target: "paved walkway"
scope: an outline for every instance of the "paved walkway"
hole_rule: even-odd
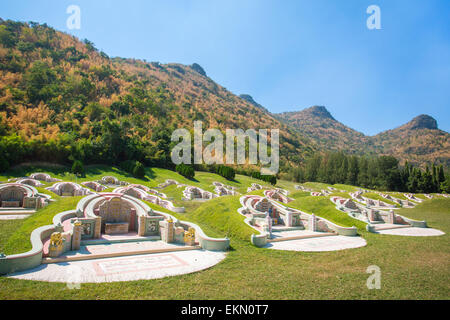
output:
[[[59,263],[45,264],[33,269],[13,274],[7,277],[18,279],[34,280],[52,282],[66,282],[70,288],[79,283],[94,283],[154,279],[190,273],[206,269],[215,265],[225,258],[226,254],[223,252],[217,252],[202,250],[194,250],[190,251],[182,251],[121,257]]]
[[[291,231],[280,231],[272,232],[272,238],[279,238],[295,236],[308,236],[312,235],[321,234],[321,232],[315,232],[307,230],[295,230]]]
[[[268,243],[265,247],[266,248],[278,250],[297,251],[315,252],[328,251],[334,251],[362,247],[366,245],[366,241],[362,238],[357,236],[352,237],[348,236],[330,236],[315,238],[292,240]]]
[[[380,230],[375,233],[382,234],[394,235],[407,236],[437,236],[444,235],[445,233],[439,230],[431,228],[424,228],[411,227],[407,228],[392,229],[384,230]]]
[[[0,220],[11,220],[20,219],[24,219],[30,216],[30,214],[11,215],[2,215],[4,214],[0,215]]]

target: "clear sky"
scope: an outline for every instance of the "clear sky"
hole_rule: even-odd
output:
[[[110,56],[132,57],[165,63],[174,62],[186,64],[199,63],[213,80],[236,94],[247,93],[272,112],[295,111],[314,105],[325,105],[336,119],[357,130],[370,135],[402,125],[423,112],[436,118],[441,129],[450,131],[450,0],[444,0],[325,0],[294,1],[248,0],[146,0],[108,1],[98,0],[80,1],[74,0],[32,1],[16,0],[0,2],[0,18],[45,23],[57,29],[73,34],[81,39],[87,38]],[[365,24],[369,15],[365,12],[369,5],[378,5],[381,10],[381,30],[369,30]],[[66,25],[68,5],[79,5],[81,12],[81,30],[69,30]]]

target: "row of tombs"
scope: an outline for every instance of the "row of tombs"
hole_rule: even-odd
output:
[[[251,239],[252,243],[257,246],[262,247],[273,241],[304,239],[312,237],[338,235],[345,236],[357,236],[358,232],[356,227],[346,227],[340,226],[324,218],[292,208],[284,206],[281,202],[286,199],[280,198],[278,193],[274,192],[266,192],[264,197],[256,195],[245,195],[240,198],[241,206],[238,212],[246,217],[245,222],[254,229],[258,231],[258,235],[252,234]],[[335,208],[348,214],[352,217],[367,223],[366,227],[367,231],[376,233],[383,230],[402,228],[427,228],[434,231],[436,230],[428,228],[425,221],[418,221],[410,219],[395,213],[394,210],[386,211],[367,208],[362,209],[349,199],[345,199],[338,197],[332,197],[331,200],[336,204]],[[437,236],[441,232],[435,232]],[[301,230],[309,232],[302,233]]]
[[[95,193],[82,198],[78,203],[76,209],[57,214],[53,219],[53,224],[35,229],[32,234],[31,239],[33,249],[26,253],[8,256],[4,255],[0,256],[0,274],[4,274],[34,268],[50,258],[64,257],[65,252],[73,253],[79,251],[81,247],[91,244],[103,244],[114,243],[118,239],[122,242],[161,241],[165,243],[177,245],[177,248],[188,247],[216,251],[226,251],[229,246],[229,238],[213,238],[206,236],[200,227],[190,222],[181,221],[166,213],[153,210],[146,204],[140,200],[120,193]],[[85,258],[92,259],[92,255]]]

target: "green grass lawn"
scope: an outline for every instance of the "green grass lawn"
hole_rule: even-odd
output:
[[[298,192],[291,194],[296,200],[288,204],[308,212],[320,212],[319,215],[345,226],[357,226],[361,235],[368,242],[366,247],[333,252],[312,253],[281,251],[257,248],[250,244],[249,237],[254,231],[242,222],[244,218],[235,211],[240,207],[239,196],[228,196],[197,204],[182,214],[172,214],[178,218],[199,224],[208,235],[216,237],[231,237],[231,249],[224,260],[212,268],[191,274],[151,280],[109,283],[81,284],[80,290],[69,290],[65,284],[11,279],[0,277],[0,299],[220,299],[448,299],[450,290],[450,273],[449,269],[450,253],[449,239],[450,225],[450,199],[435,199],[426,201],[412,209],[400,209],[398,213],[417,220],[426,220],[430,226],[446,232],[442,237],[408,237],[372,234],[364,231],[364,224],[335,209],[333,203],[326,197],[310,197],[307,193]],[[36,226],[50,224],[55,213],[75,207],[78,198],[58,198],[55,202],[25,220],[0,221],[0,250],[8,253],[26,250],[22,242],[29,243],[29,235]],[[366,270],[372,264],[381,268],[381,290],[369,290],[366,286],[367,275]],[[155,176],[160,173],[164,176],[171,175],[160,169],[150,169],[155,175],[145,182],[150,185],[165,181],[165,177]],[[195,175],[201,185],[214,181],[222,181],[212,174],[208,179]],[[236,183],[246,184],[251,181],[240,181],[238,176]],[[99,177],[111,171],[109,167],[105,173],[97,173]],[[150,205],[153,209],[162,210],[158,206]],[[260,190],[254,194],[263,194]]]
[[[52,219],[57,213],[73,209],[75,209],[77,204],[82,197],[61,197],[60,199],[39,210],[34,214],[29,217],[24,219],[17,223],[15,231],[11,233],[10,237],[6,241],[2,247],[5,254],[14,254],[26,252],[32,248],[30,238],[32,231],[38,227],[53,224]],[[3,225],[3,220],[0,220],[0,228],[1,232],[8,227]]]
[[[358,232],[365,230],[366,224],[360,220],[352,218],[345,213],[337,209],[336,208],[334,203],[330,200],[328,196],[308,196],[306,197],[299,198],[285,205],[293,208],[298,209],[310,214],[314,213],[318,216],[326,219],[338,225],[345,227],[350,227],[354,226],[358,228]]]
[[[390,194],[392,197],[403,200],[410,200],[406,197],[405,197],[403,193],[398,193],[390,192],[386,194]]]

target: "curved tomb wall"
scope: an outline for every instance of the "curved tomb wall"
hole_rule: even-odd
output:
[[[269,199],[254,195],[240,197],[242,207],[237,211],[246,217],[245,222],[253,228],[259,231],[261,235],[252,235],[251,240],[254,245],[259,246],[264,246],[271,234],[271,225],[276,223],[291,227],[301,227],[310,231],[335,233],[340,235],[349,236],[357,236],[357,227],[345,227],[339,226],[326,219],[294,209],[286,207]]]
[[[88,188],[83,188],[82,186],[72,182],[58,182],[53,185],[53,186],[46,188],[47,190],[51,191],[60,196],[80,196],[85,195],[91,193],[91,192]]]
[[[37,190],[32,186],[16,183],[8,183],[0,185],[0,207],[5,208],[29,208],[38,209],[46,204],[46,198],[40,196]]]
[[[100,192],[106,189],[107,187],[100,184],[94,181],[87,181],[89,182],[84,182],[80,184],[91,189],[97,192]]]

